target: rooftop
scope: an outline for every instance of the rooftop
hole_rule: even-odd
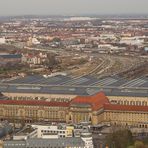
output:
[[[64,146],[62,147],[78,147],[83,146],[84,148],[85,144],[84,141],[79,137],[74,137],[70,138],[68,137],[66,138],[50,139],[44,139],[36,138],[28,139],[25,141],[22,140],[18,141],[4,141],[4,147],[13,148],[26,148],[26,146],[33,147],[33,148],[36,147],[56,147],[56,148]]]
[[[90,104],[93,110],[97,110],[102,107],[104,103],[109,103],[109,100],[108,99],[103,92],[100,92],[96,94],[91,96],[78,96],[73,99],[70,104],[73,105],[74,104],[75,105],[86,104]]]
[[[2,54],[1,56],[0,54],[0,58],[8,59],[15,58],[13,59],[20,58],[23,56],[21,54]]]
[[[31,76],[21,77],[13,80],[1,81],[0,82],[0,92],[21,93],[30,93],[51,94],[66,94],[73,95],[88,96],[93,95],[101,90],[104,91],[107,96],[115,96],[119,95],[124,96],[148,97],[148,77],[140,77],[132,80],[128,80],[121,78],[117,76],[112,76],[101,78],[99,79],[92,76],[88,76],[88,75],[77,78],[73,78],[69,76],[59,75],[54,76],[46,78],[41,75],[29,75]]]
[[[29,100],[0,100],[0,104],[13,105],[24,105],[29,106],[27,105],[36,106],[51,106],[64,107],[68,107],[69,105],[69,103],[67,102],[51,102],[43,101]]]
[[[148,112],[148,106],[140,106],[128,105],[124,105],[110,104],[104,104],[103,108],[105,109],[103,110],[107,110],[122,111],[135,111]]]

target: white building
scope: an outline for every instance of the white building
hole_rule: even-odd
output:
[[[72,126],[60,125],[62,126],[58,125],[60,126],[54,125],[49,125],[51,126],[47,125],[32,125],[33,128],[37,130],[37,138],[49,138],[47,139],[56,138],[60,138],[69,137],[73,137],[73,133],[74,127]]]
[[[0,44],[5,44],[6,43],[6,39],[4,38],[0,38]]]
[[[121,44],[126,43],[124,44],[133,45],[140,45],[144,43],[144,39],[143,39],[136,37],[123,37],[120,41]]]
[[[85,143],[85,148],[93,148],[94,147],[93,144],[92,134],[87,131],[83,131],[85,132],[81,133],[81,137],[82,139]]]
[[[39,44],[40,44],[40,43],[37,38],[32,38],[32,44],[36,45]]]
[[[76,139],[75,138],[83,139],[82,140],[86,146],[82,148],[93,148],[93,144],[92,135],[87,129],[82,126],[81,127],[83,128],[75,127],[78,129],[74,129],[74,127],[75,126],[65,125],[67,124],[51,125],[44,125],[34,124],[30,126],[25,128],[21,131],[17,133],[17,134],[13,136],[13,140],[29,140],[37,138],[38,139],[49,139],[49,140],[53,139],[53,140],[57,139],[57,142],[60,139],[72,138]],[[73,133],[76,132],[75,134]]]
[[[100,44],[99,43],[98,48],[111,48],[114,47],[110,44]]]
[[[116,38],[115,34],[100,34],[100,39],[116,39]]]

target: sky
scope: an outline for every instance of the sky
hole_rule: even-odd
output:
[[[148,0],[0,0],[0,16],[17,15],[67,15],[86,14],[135,14],[148,14]]]

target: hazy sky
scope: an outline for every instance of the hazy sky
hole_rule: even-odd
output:
[[[38,14],[42,15],[47,14],[47,15],[56,14],[83,14],[107,14],[130,13],[134,14],[135,13],[144,13],[148,14],[148,0],[0,0],[0,15],[15,15],[34,14]]]

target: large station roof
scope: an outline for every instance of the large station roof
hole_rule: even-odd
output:
[[[74,77],[62,75],[58,75],[50,77],[44,77],[41,75],[31,75],[24,77],[20,77],[16,79],[4,81],[0,80],[0,92],[27,93],[55,94],[59,94],[80,95],[92,95],[100,91],[104,91],[106,95],[111,96],[109,95],[115,96],[119,95],[124,96],[134,96],[141,97],[139,96],[148,97],[148,77],[141,77],[131,80],[124,79],[117,76],[110,76],[102,78],[98,78],[91,76],[87,75],[75,78]]]

